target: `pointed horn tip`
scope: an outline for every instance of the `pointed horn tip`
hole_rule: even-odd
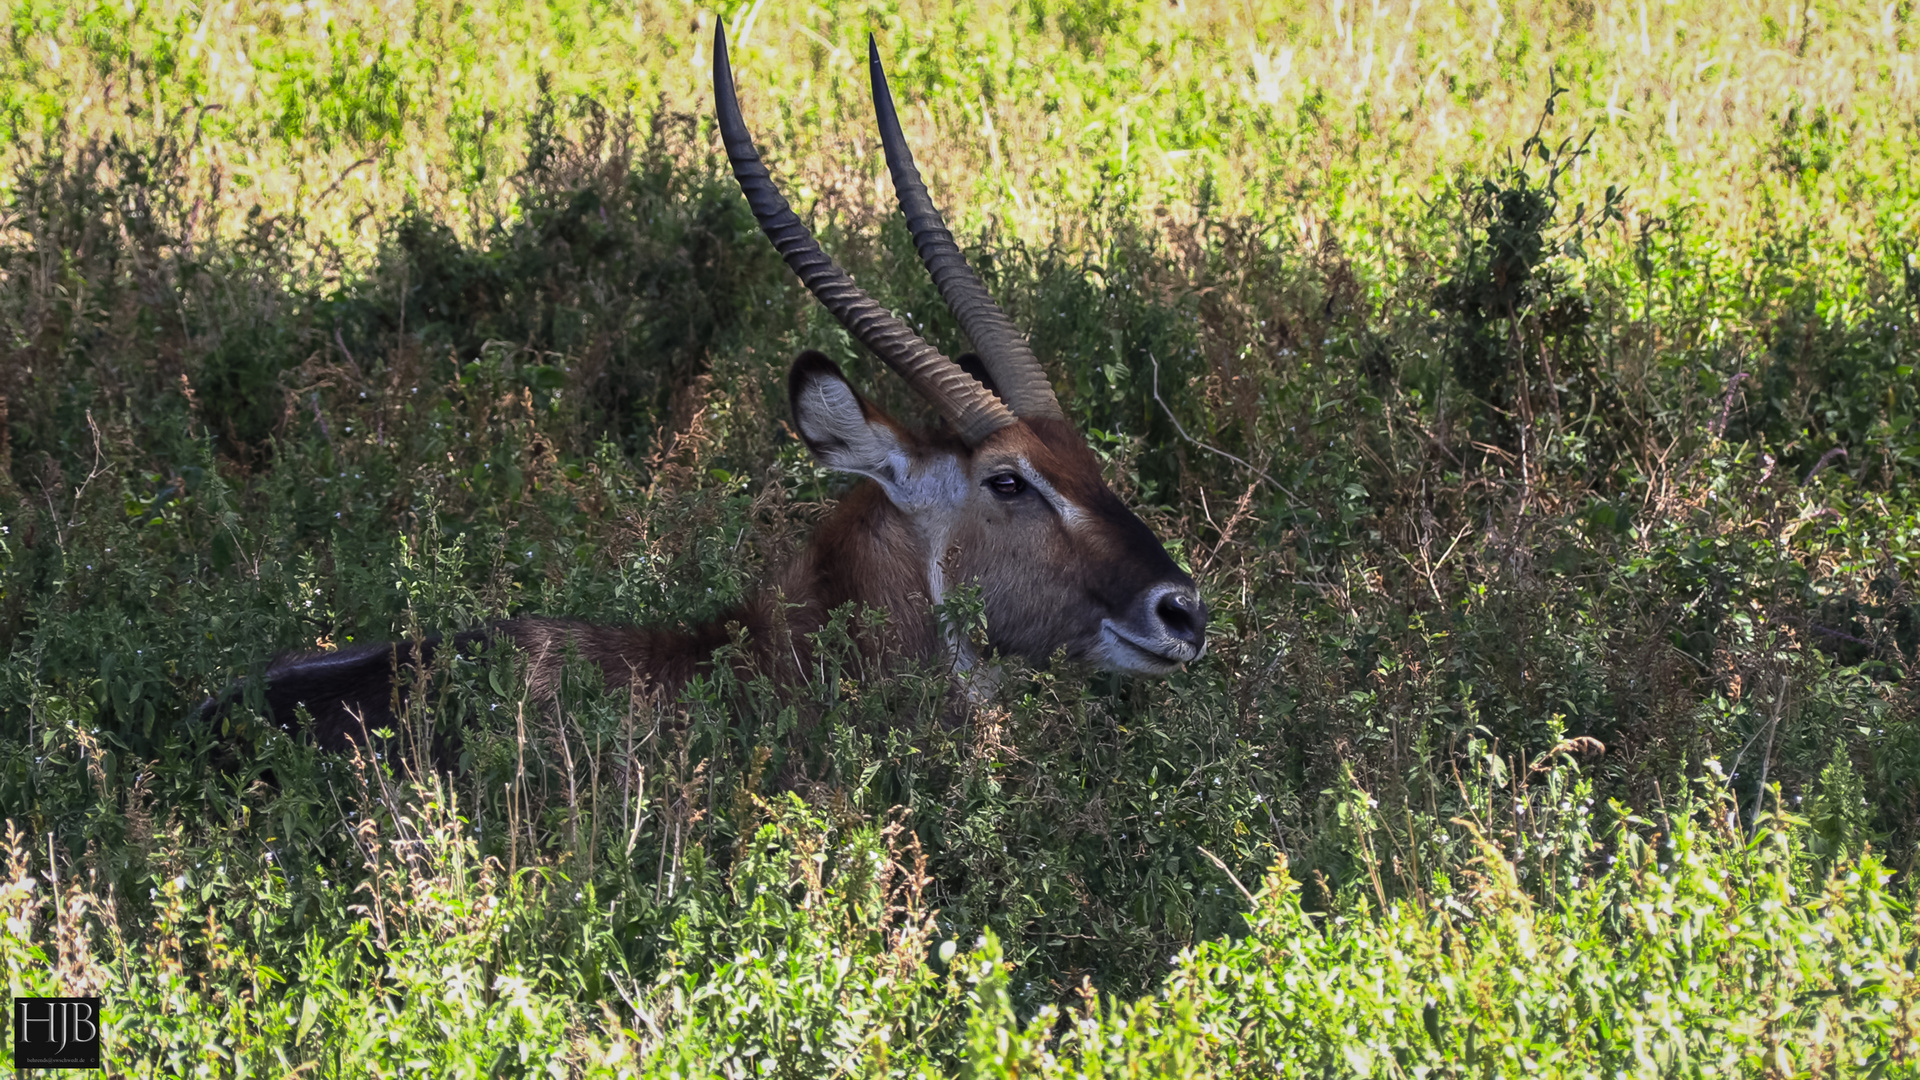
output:
[[[725,100],[733,96],[734,89],[732,85],[731,70],[724,21],[716,19],[713,49],[713,71],[717,96],[723,110]]]

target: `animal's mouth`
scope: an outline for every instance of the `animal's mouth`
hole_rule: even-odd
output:
[[[1104,619],[1101,626],[1099,657],[1103,665],[1111,669],[1152,674],[1164,674],[1177,670],[1200,657],[1205,649],[1173,638],[1149,639],[1130,631],[1111,619]]]

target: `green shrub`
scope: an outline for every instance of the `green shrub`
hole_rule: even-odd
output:
[[[0,807],[13,828],[4,948],[15,989],[102,988],[123,1072],[785,1073],[1781,1074],[1912,1071],[1911,877],[1920,831],[1916,470],[1912,133],[1897,74],[1911,13],[1829,10],[1789,28],[1681,4],[1650,8],[1647,45],[1597,12],[1448,8],[1312,12],[1093,3],[876,16],[928,142],[921,158],[986,280],[1020,323],[1121,492],[1202,582],[1213,615],[1207,659],[1162,682],[1008,663],[998,691],[963,705],[941,669],[880,673],[849,647],[857,612],[838,613],[800,686],[723,673],[656,707],[571,671],[558,709],[530,704],[510,657],[434,670],[376,761],[321,754],[244,709],[205,725],[195,706],[281,651],[393,639],[532,612],[634,623],[714,618],[781,566],[843,486],[783,430],[785,363],[819,347],[903,417],[927,413],[794,286],[733,194],[686,87],[712,15],[573,7],[423,10],[404,28],[385,9],[158,6],[16,9],[0,87],[11,142],[0,248]],[[834,6],[723,12],[755,74],[749,104],[781,181],[856,279],[951,353],[966,347],[891,214],[862,130],[864,19]],[[451,778],[410,772],[420,746],[459,735]],[[1816,69],[1857,87],[1843,106],[1802,92]]]

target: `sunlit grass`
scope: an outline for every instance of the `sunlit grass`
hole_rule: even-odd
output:
[[[1632,191],[1625,241],[1650,219],[1680,209],[1736,247],[1761,225],[1807,229],[1810,252],[1856,252],[1912,235],[1913,114],[1920,97],[1920,34],[1903,4],[1679,3],[1637,0],[1528,5],[1453,3],[996,3],[894,7],[756,2],[721,10],[678,4],[439,5],[154,2],[137,6],[16,4],[0,104],[28,154],[51,132],[187,139],[202,189],[190,193],[236,229],[248,211],[302,217],[312,240],[365,251],[379,244],[379,223],[410,198],[439,207],[451,221],[479,227],[515,204],[509,176],[527,151],[524,120],[546,87],[566,111],[579,99],[649,117],[660,105],[703,121],[710,111],[710,42],[716,18],[730,26],[747,114],[802,199],[864,217],[889,206],[870,125],[864,38],[875,32],[905,101],[908,132],[937,189],[969,230],[991,221],[1030,241],[1077,233],[1088,205],[1118,199],[1179,214],[1254,215],[1312,245],[1327,237],[1382,267],[1407,245],[1408,218],[1458,169],[1488,163],[1530,133],[1553,86],[1566,87],[1550,135],[1595,138],[1576,175],[1578,202],[1615,183]]]

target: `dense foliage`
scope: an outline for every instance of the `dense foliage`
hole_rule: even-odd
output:
[[[1275,11],[1099,2],[915,12],[729,10],[743,95],[785,181],[858,280],[951,350],[962,344],[884,200],[857,63],[869,16],[888,41],[928,173],[1120,489],[1198,578],[1215,615],[1206,659],[1164,682],[1015,665],[972,705],[942,669],[882,674],[830,626],[805,684],[785,690],[724,674],[663,707],[572,677],[557,711],[529,702],[510,662],[444,667],[378,758],[325,755],[250,715],[200,723],[197,702],[283,651],[411,635],[527,612],[653,623],[714,617],[792,553],[846,481],[817,469],[783,426],[785,361],[819,347],[901,414],[925,413],[792,283],[716,161],[698,87],[712,15],[676,5],[416,8],[14,4],[0,100],[11,133],[0,256],[0,803],[9,828],[0,943],[13,992],[102,992],[119,1072],[1143,1075],[1768,1075],[1913,1070],[1920,1040],[1911,877],[1920,833],[1919,599],[1919,240],[1913,170],[1920,63],[1906,6],[1729,16],[1678,5]],[[435,777],[407,749],[457,731],[460,769]]]

